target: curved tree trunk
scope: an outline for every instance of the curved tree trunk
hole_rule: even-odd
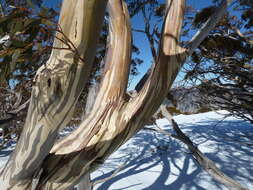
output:
[[[96,45],[101,27],[107,0],[64,0],[59,21],[59,31],[56,36],[54,45],[55,47],[47,64],[39,69],[35,79],[36,83],[33,88],[27,119],[20,139],[14,153],[0,175],[3,190],[31,190],[32,179],[36,177],[38,183],[34,186],[34,190],[69,190],[85,176],[96,169],[114,151],[140,130],[161,104],[178,73],[186,58],[192,51],[191,47],[197,47],[221,17],[229,1],[224,1],[223,6],[217,10],[218,14],[210,18],[205,26],[195,37],[188,49],[180,47],[180,37],[185,5],[185,0],[167,0],[167,7],[161,35],[160,43],[155,62],[143,86],[134,97],[130,97],[126,94],[131,56],[131,29],[127,7],[123,0],[109,0],[108,8],[110,16],[110,39],[108,45],[103,79],[91,113],[84,119],[79,128],[65,138],[55,143],[58,130],[66,125],[70,119],[76,102],[81,91],[88,78],[90,70],[96,50]]]
[[[91,183],[90,174],[91,173],[87,173],[86,176],[85,175],[81,182],[77,185],[78,190],[92,190],[93,187],[91,186],[94,184]]]

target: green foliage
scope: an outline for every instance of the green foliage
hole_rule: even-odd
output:
[[[221,20],[217,26],[201,44],[191,57],[191,61],[189,62],[185,78],[195,82],[201,83],[201,87],[202,93],[207,95],[208,99],[205,101],[212,101],[211,103],[220,109],[224,109],[228,111],[233,115],[247,120],[253,123],[253,58],[252,27],[250,23],[252,19],[250,14],[247,15],[252,1],[237,1],[232,8],[238,13],[233,15],[234,12],[230,12]],[[204,9],[196,14],[194,21],[195,27],[200,27],[201,23],[205,22],[209,15],[212,11],[208,9]]]
[[[198,27],[196,28],[200,28],[208,19],[211,15],[215,12],[216,8],[215,6],[211,6],[203,9],[195,15],[195,17],[193,21],[193,26]]]
[[[42,6],[42,0],[23,0],[19,1],[15,0],[5,0],[3,4],[4,16],[0,17],[0,39],[7,36],[9,38],[6,43],[0,43],[0,71],[1,79],[6,81],[15,80],[19,81],[32,79],[36,71],[41,65],[45,63],[52,49],[53,37],[57,27],[56,22],[57,24],[58,13],[54,10]],[[100,78],[97,76],[101,75],[101,64],[106,52],[106,46],[108,30],[108,24],[106,19],[100,39],[100,47],[97,51],[97,54],[95,59],[91,78]],[[137,56],[140,52],[137,46],[133,45],[133,51],[134,55],[131,64],[131,74],[134,75],[138,74],[137,67],[143,61]],[[138,7],[132,7],[133,13],[138,11]],[[16,52],[19,52],[18,57]]]
[[[35,72],[40,65],[44,62],[42,54],[48,55],[52,49],[47,47],[52,44],[52,42],[55,26],[53,19],[58,15],[54,10],[41,7],[38,11],[30,8],[31,1],[30,0],[27,7],[15,7],[9,8],[9,6],[6,7],[5,15],[0,18],[0,38],[7,37],[6,43],[0,43],[0,57],[1,61],[0,66],[0,73],[2,80],[5,79],[6,81],[19,79],[23,77],[32,78]],[[10,5],[15,4],[15,1],[5,1]]]

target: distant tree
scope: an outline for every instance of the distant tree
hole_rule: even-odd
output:
[[[5,0],[0,2],[3,12],[3,14],[0,19],[0,37],[1,41],[0,46],[0,56],[1,62],[0,69],[1,83],[19,82],[28,81],[32,78],[39,67],[47,60],[50,53],[53,40],[54,31],[52,27],[54,26],[53,19],[58,15],[53,9],[49,9],[40,6],[42,1],[36,1],[38,7],[39,5],[39,10],[31,8],[32,4],[31,1],[9,1]]]
[[[216,109],[223,109],[228,111],[231,115],[250,121],[253,125],[253,47],[252,16],[253,5],[252,1],[242,1],[234,2],[233,7],[235,11],[239,12],[236,16],[232,13],[227,13],[225,17],[221,20],[214,30],[210,32],[208,36],[195,51],[191,57],[191,61],[186,68],[187,73],[185,78],[189,79],[195,83],[201,83],[199,89],[204,96],[202,100],[205,103]],[[205,8],[195,16],[194,25],[198,29],[200,24],[204,22],[214,11],[213,7]]]
[[[0,5],[1,9],[0,24],[0,87],[1,94],[0,97],[0,122],[1,120],[0,128],[3,132],[3,145],[11,140],[15,140],[19,137],[26,115],[28,104],[27,102],[30,97],[32,86],[32,80],[39,67],[45,63],[48,58],[51,51],[51,45],[53,41],[53,32],[52,27],[54,24],[52,21],[57,14],[54,10],[41,7],[41,1],[32,1],[21,0],[19,1],[3,0]],[[38,10],[34,11],[35,6],[39,8]]]

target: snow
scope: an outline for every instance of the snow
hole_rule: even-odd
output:
[[[4,43],[10,39],[10,36],[8,35],[3,36],[5,37],[0,38],[0,44]]]
[[[4,35],[6,36],[0,37],[0,45],[2,45],[2,43],[5,47],[9,47],[11,45],[10,36],[8,35]]]
[[[214,189],[227,190],[226,188],[215,181],[204,171],[197,165],[186,147],[181,143],[176,140],[155,132],[151,131],[142,130],[133,138],[111,156],[101,168],[92,174],[93,180],[100,179],[111,175],[114,170],[126,162],[126,166],[112,179],[102,184],[95,186],[95,190],[169,190],[212,190]],[[249,189],[253,189],[253,153],[252,146],[246,146],[246,143],[252,143],[253,137],[253,129],[248,123],[231,117],[224,120],[225,111],[218,112],[220,113],[212,112],[201,114],[187,115],[181,115],[174,117],[180,127],[191,139],[195,143],[196,143],[202,152],[216,163],[222,171]],[[162,128],[172,132],[170,127],[166,119],[161,119],[156,122]]]
[[[222,190],[227,190],[227,188],[217,182],[209,176],[209,174],[202,170],[193,159],[191,154],[185,146],[177,140],[168,137],[153,131],[146,130],[142,130],[131,139],[118,150],[110,156],[103,166],[92,174],[92,180],[102,179],[111,175],[118,167],[122,167],[121,171],[113,178],[101,184],[95,186],[94,190],[166,190],[211,190],[215,189]],[[231,117],[224,119],[225,110],[218,112],[210,112],[201,114],[187,115],[181,115],[174,117],[183,132],[185,132],[207,157],[214,161],[223,172],[249,189],[253,189],[253,133],[253,127],[247,122]],[[11,149],[0,151],[0,167],[6,162]],[[166,119],[161,119],[156,122],[162,128],[171,132],[171,128]],[[153,126],[147,126],[152,128]]]

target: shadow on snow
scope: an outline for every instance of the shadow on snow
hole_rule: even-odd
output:
[[[116,154],[111,156],[101,169],[96,172],[96,176],[93,180],[103,179],[111,175],[114,170],[122,164],[126,162],[126,164],[116,176],[109,180],[95,187],[96,190],[105,190],[109,189],[118,190],[132,189],[139,190],[168,190],[191,189],[204,190],[208,188],[206,185],[212,185],[211,189],[226,189],[225,187],[214,180],[205,172],[199,167],[186,147],[177,140],[152,131],[144,131],[142,130],[128,143],[118,150]],[[224,173],[241,183],[244,186],[248,186],[244,183],[250,184],[251,188],[253,179],[253,153],[252,149],[253,137],[253,129],[248,123],[237,120],[227,120],[217,123],[217,120],[206,120],[202,122],[179,125],[182,129],[209,159],[213,160]],[[165,125],[162,127],[170,132],[170,126]],[[208,179],[208,183],[204,182]]]

